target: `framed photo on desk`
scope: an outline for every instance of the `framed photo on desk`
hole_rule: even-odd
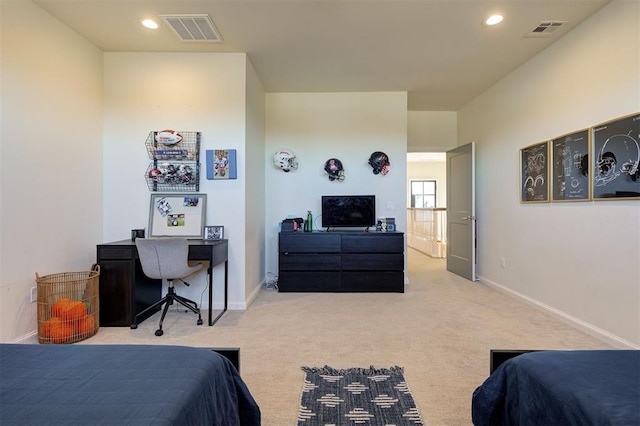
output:
[[[172,236],[177,237],[191,237],[202,238],[206,211],[206,194],[188,193],[189,194],[166,193],[152,193],[150,201],[149,222],[148,228],[150,237]]]
[[[203,239],[208,240],[220,240],[224,238],[224,226],[205,226],[204,229],[204,235]]]

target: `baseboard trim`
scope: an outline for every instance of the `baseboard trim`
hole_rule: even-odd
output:
[[[478,276],[478,281],[482,284],[522,301],[535,308],[550,314],[564,322],[616,348],[625,349],[640,349],[640,346],[626,340],[586,322],[555,308],[540,302],[527,296],[501,285],[482,276]]]

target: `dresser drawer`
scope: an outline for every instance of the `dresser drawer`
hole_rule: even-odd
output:
[[[278,278],[278,288],[279,292],[313,292],[340,291],[340,272],[308,272],[294,271],[281,273]]]
[[[327,233],[281,233],[279,237],[279,252],[310,253],[339,253],[341,250],[341,240],[340,235]]]
[[[361,253],[404,253],[404,239],[402,233],[397,234],[393,233],[380,234],[342,235],[342,252]]]
[[[369,292],[373,291],[380,292],[404,292],[404,276],[403,272],[378,272],[365,271],[361,272],[342,272],[340,284],[341,291],[354,292]]]
[[[340,254],[326,254],[322,253],[316,254],[303,254],[279,253],[279,270],[300,270],[304,271],[327,270],[340,270],[341,266],[341,258]]]
[[[377,271],[403,271],[404,267],[404,258],[402,254],[368,254],[346,253],[342,255],[342,270],[359,270],[364,271],[368,270]]]

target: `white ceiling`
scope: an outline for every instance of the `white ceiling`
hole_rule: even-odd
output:
[[[455,111],[540,51],[561,38],[577,25],[612,0],[509,0],[501,1],[465,0],[32,0],[37,4],[104,51],[185,52],[246,52],[267,92],[407,91],[409,110]],[[143,18],[175,13],[209,14],[224,39],[222,43],[183,43],[162,21],[159,29],[154,31],[143,28],[138,21]],[[542,21],[568,21],[548,37],[524,37]],[[506,18],[498,27],[484,27],[480,22],[492,12],[501,12]]]

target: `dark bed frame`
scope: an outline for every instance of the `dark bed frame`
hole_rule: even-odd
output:
[[[240,348],[209,348],[214,351],[228,359],[234,366],[239,374],[240,370]]]
[[[490,349],[490,375],[503,363],[511,358],[527,353],[540,351],[538,350],[516,350],[494,349]]]

